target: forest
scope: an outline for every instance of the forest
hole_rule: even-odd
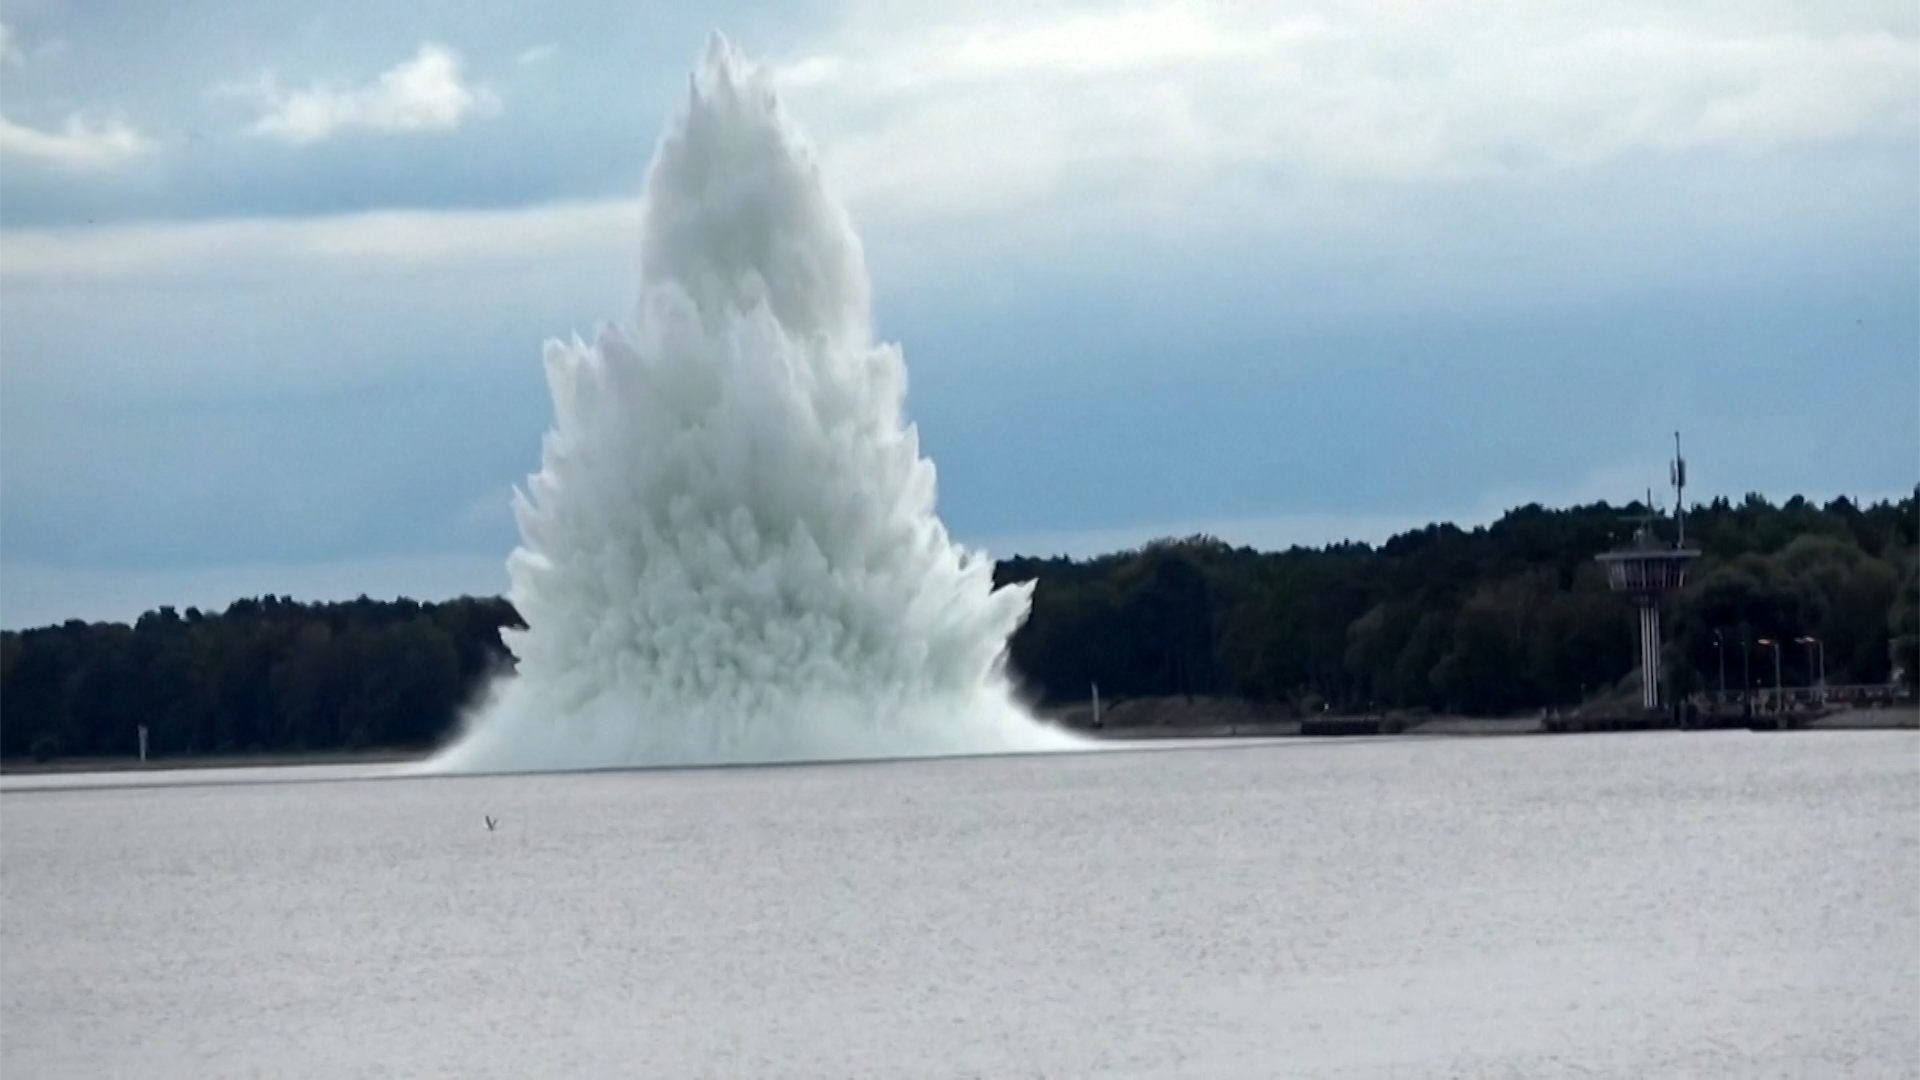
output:
[[[1627,540],[1647,507],[1599,504],[1561,509],[1522,506],[1483,528],[1436,524],[1386,540],[1264,553],[1197,535],[1088,559],[1015,557],[995,564],[996,582],[1035,581],[1032,616],[1010,643],[1010,668],[1037,704],[1083,700],[1096,683],[1105,698],[1218,694],[1286,704],[1297,712],[1402,710],[1489,717],[1575,704],[1618,687],[1638,663],[1633,607],[1610,592],[1597,555]],[[130,624],[77,622],[0,634],[0,758],[131,757],[144,724],[152,756],[422,748],[441,742],[490,679],[512,669],[499,631],[520,621],[504,598],[309,603],[271,596],[238,600],[221,613],[160,608]],[[1668,678],[1677,689],[1715,693],[1773,679],[1776,658],[1783,684],[1871,685],[1920,674],[1920,486],[1910,497],[1878,503],[1714,499],[1687,512],[1687,542],[1703,554],[1666,614]]]

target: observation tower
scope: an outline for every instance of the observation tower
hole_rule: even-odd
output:
[[[1675,432],[1675,456],[1669,468],[1675,495],[1676,540],[1670,547],[1653,533],[1652,524],[1660,516],[1649,507],[1629,544],[1596,557],[1606,568],[1611,589],[1630,598],[1639,608],[1640,664],[1643,708],[1650,711],[1661,708],[1660,681],[1662,647],[1660,605],[1666,597],[1684,586],[1688,567],[1701,553],[1685,546],[1684,511],[1685,462],[1680,452],[1680,436]]]

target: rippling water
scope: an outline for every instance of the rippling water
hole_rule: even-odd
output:
[[[1887,1077],[1920,1075],[1920,746],[1908,733],[1645,735],[1258,746],[791,768],[442,779],[325,780],[293,783],[12,791],[0,799],[0,1070],[6,1077],[433,1076],[1143,1076]]]

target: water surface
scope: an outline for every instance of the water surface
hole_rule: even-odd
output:
[[[0,1074],[37,1077],[412,1076],[1301,1076],[1920,1076],[1920,742],[1907,733],[1731,733],[1219,747],[813,767],[526,776],[13,791],[0,799]]]

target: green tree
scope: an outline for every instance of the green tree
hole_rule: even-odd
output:
[[[1903,560],[1902,574],[1889,615],[1889,626],[1894,664],[1899,668],[1900,677],[1910,693],[1920,681],[1920,557],[1910,552]]]
[[[1480,529],[1430,524],[1375,545],[1345,544],[1262,553],[1199,535],[1087,559],[1011,558],[995,566],[996,583],[1034,582],[1032,615],[1009,644],[1012,671],[1041,703],[1081,702],[1094,682],[1110,697],[1224,693],[1307,708],[1451,709],[1470,713],[1506,713],[1571,703],[1623,683],[1638,661],[1632,605],[1610,591],[1595,556],[1624,541],[1641,507],[1598,504],[1560,509],[1525,506]],[[270,596],[237,600],[222,613],[159,608],[128,624],[74,622],[0,634],[0,758],[130,755],[145,724],[155,754],[424,745],[442,740],[487,679],[512,667],[500,631],[522,624],[509,602],[497,597],[311,604]],[[1771,659],[1755,642],[1782,639],[1783,680],[1794,686],[1817,678],[1819,650],[1790,643],[1815,638],[1824,645],[1830,683],[1882,683],[1898,665],[1910,687],[1920,674],[1920,488],[1900,501],[1713,499],[1688,510],[1688,539],[1704,552],[1688,586],[1667,605],[1669,687],[1717,688],[1722,663],[1738,689],[1744,663],[1770,683]]]

